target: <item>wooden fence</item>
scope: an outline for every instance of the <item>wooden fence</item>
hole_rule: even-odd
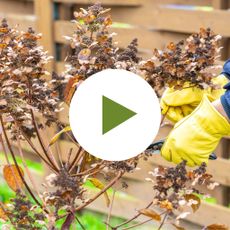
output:
[[[139,38],[139,45],[142,56],[146,57],[150,57],[153,48],[163,48],[169,41],[177,41],[186,37],[190,33],[198,31],[200,27],[210,27],[216,32],[223,36],[223,44],[222,61],[230,56],[230,29],[229,24],[230,12],[227,10],[230,5],[230,0],[150,0],[100,0],[105,5],[112,8],[112,16],[114,22],[123,23],[124,27],[112,29],[120,35],[117,37],[120,47],[124,47],[135,37]],[[64,68],[63,59],[62,60],[66,42],[62,35],[71,35],[74,30],[74,25],[69,22],[72,16],[72,11],[78,8],[94,2],[93,0],[62,0],[4,1],[0,1],[0,16],[6,17],[12,25],[19,24],[20,28],[25,29],[30,26],[36,27],[38,31],[43,33],[42,45],[56,58],[50,65],[49,68],[58,72],[62,72]],[[224,138],[221,142],[216,151],[218,159],[209,163],[208,171],[214,175],[214,180],[221,184],[211,195],[217,199],[217,204],[210,204],[203,202],[200,210],[196,213],[188,217],[188,220],[200,225],[205,225],[218,222],[230,225],[230,209],[227,208],[230,202],[230,139]],[[137,198],[129,201],[119,198],[115,203],[113,214],[124,217],[128,217],[132,216],[136,208],[143,208],[145,203],[152,199],[152,190],[151,185],[143,180],[148,176],[148,171],[159,165],[167,166],[171,165],[156,154],[150,161],[141,163],[142,173],[135,173],[125,176],[130,185],[126,193],[133,195]],[[172,127],[169,124],[161,128],[158,138],[165,137]],[[106,210],[100,199],[90,207],[103,212]],[[61,152],[65,152],[71,145],[68,141],[63,140],[60,145]],[[68,118],[65,112],[60,115],[60,118],[63,122],[68,123]]]

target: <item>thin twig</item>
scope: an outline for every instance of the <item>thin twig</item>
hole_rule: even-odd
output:
[[[54,166],[49,163],[40,153],[36,148],[32,142],[27,136],[25,132],[23,131],[24,130],[19,127],[21,126],[17,124],[16,120],[17,119],[14,119],[15,123],[16,123],[20,129],[21,132],[23,136],[26,140],[30,146],[33,151],[47,164],[52,171],[58,172],[59,171],[55,170]]]
[[[79,163],[79,167],[77,169],[77,173],[80,173],[84,171],[85,169],[86,164],[88,155],[89,154],[85,151],[83,151],[83,154],[81,158],[79,156],[79,161],[75,162],[78,163]]]
[[[65,132],[65,134],[73,144],[75,144],[78,148],[80,145],[75,141],[77,140],[73,139],[73,137],[68,133],[70,132]],[[57,125],[61,130],[65,128],[66,127],[61,124],[59,122]]]
[[[59,145],[55,145],[56,150],[58,157],[58,159],[62,168],[64,168],[63,160],[62,153],[60,149],[60,146]]]
[[[101,162],[93,168],[90,168],[86,170],[79,173],[73,174],[70,176],[80,176],[89,175],[93,175],[100,171],[107,166],[105,165],[101,165],[105,162],[103,161]]]
[[[76,164],[80,158],[79,156],[83,155],[84,151],[82,153],[80,152],[84,149],[80,146],[74,158],[69,167],[69,170],[67,171],[71,172]]]
[[[132,221],[136,219],[141,215],[142,215],[139,211],[136,215],[129,219],[118,225],[113,228],[116,229],[126,224],[131,222]],[[152,201],[144,208],[146,209],[150,207],[153,203],[153,201]]]
[[[22,133],[24,138],[25,138],[28,143],[33,151],[41,158],[52,171],[57,172],[58,172],[54,167],[54,166],[49,163],[40,153],[36,148],[32,142],[26,135],[21,129],[21,131]]]
[[[125,230],[133,228],[144,224],[148,222],[153,221],[153,219],[151,218],[149,219],[148,219],[144,221],[133,225],[125,228],[122,228],[122,230]]]
[[[26,160],[25,160],[21,145],[19,138],[17,136],[17,142],[20,156],[21,156],[22,163],[24,167],[30,181],[34,188],[34,189],[36,192],[38,196],[39,198],[40,196],[38,189],[34,180],[30,172],[26,163]],[[43,206],[45,202],[44,201],[44,200],[41,199],[43,203]]]
[[[70,164],[70,160],[73,150],[73,148],[70,148],[67,159],[67,166],[68,168]]]
[[[92,170],[87,173],[89,174],[86,174],[86,171],[85,171],[81,173],[78,173],[74,175],[79,176],[79,174],[81,175],[85,175],[90,176],[94,175],[102,171],[102,169],[106,167],[105,165],[95,170],[95,168]]]
[[[34,195],[24,178],[24,176],[23,176],[21,171],[18,165],[15,155],[13,151],[7,135],[6,132],[3,122],[2,116],[0,116],[0,119],[3,131],[4,136],[9,150],[13,159],[15,165],[17,169],[19,175],[21,179],[27,190],[35,202],[43,209],[44,209],[44,211],[48,213],[48,212],[43,206],[37,199]]]
[[[115,197],[116,190],[114,188],[113,192],[110,206],[107,219],[106,223],[107,223],[106,229],[109,230],[110,220],[113,207],[113,205]]]
[[[168,212],[167,212],[164,217],[158,229],[159,230],[162,228],[168,215]]]
[[[87,230],[85,228],[76,215],[75,214],[75,218],[83,230]]]
[[[58,165],[52,153],[49,156],[49,151],[46,150],[44,142],[42,138],[38,127],[36,121],[35,116],[32,109],[31,110],[32,121],[35,129],[36,135],[37,133],[38,140],[42,148],[45,155],[50,163],[55,169],[56,170],[58,171],[59,170]]]
[[[2,134],[0,134],[0,141],[2,144],[3,151],[6,159],[7,164],[10,165],[10,163],[7,153],[5,146],[4,141],[2,137]]]

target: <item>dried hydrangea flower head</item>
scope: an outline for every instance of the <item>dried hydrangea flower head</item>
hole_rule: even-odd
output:
[[[82,201],[84,201],[84,194],[85,190],[83,188],[83,176],[81,177],[74,177],[64,168],[62,168],[59,173],[58,175],[53,174],[52,173],[53,177],[52,179],[49,175],[49,179],[47,177],[47,180],[51,179],[52,187],[56,188],[52,190],[54,190],[55,191],[45,193],[44,196],[45,202],[46,200],[47,205],[50,205],[54,207],[56,211],[55,212],[58,216],[57,212],[58,214],[59,209],[63,208],[71,210],[71,205],[72,207],[75,203],[76,199],[78,199]]]
[[[37,229],[39,230],[45,227],[45,215],[42,213],[40,208],[32,203],[27,197],[18,191],[17,191],[15,197],[11,199],[11,208],[7,210],[7,215],[10,219],[11,220],[11,224],[17,229]]]
[[[154,199],[155,204],[161,208],[167,209],[173,211],[177,210],[181,210],[182,206],[188,205],[189,199],[198,201],[198,205],[200,205],[200,198],[196,194],[202,194],[201,189],[197,189],[196,185],[202,185],[206,186],[210,190],[215,189],[213,188],[219,184],[211,181],[212,176],[206,172],[206,164],[202,163],[199,167],[193,170],[187,170],[186,165],[186,160],[174,167],[165,168],[161,166],[157,167],[154,172],[148,172],[154,177],[153,181],[150,177],[145,179],[154,183],[154,190],[155,194]],[[193,209],[196,208],[198,209],[200,207],[194,207],[193,203],[190,203],[190,205]]]
[[[65,96],[65,101],[69,104],[74,90],[78,82],[85,79],[98,72],[108,68],[115,69],[120,68],[135,72],[136,66],[139,61],[137,54],[137,39],[135,39],[129,44],[127,48],[122,51],[116,46],[113,40],[115,33],[111,33],[109,29],[112,24],[111,16],[107,14],[111,9],[104,9],[99,3],[85,9],[81,8],[79,12],[74,13],[75,20],[73,21],[76,26],[76,30],[71,37],[65,36],[65,37],[70,43],[72,50],[72,54],[67,57],[66,71],[62,74],[65,76],[65,81],[61,82],[67,82],[67,86]]]
[[[176,89],[182,89],[186,83],[189,86],[196,86],[202,89],[209,87],[209,86],[213,88],[215,87],[211,81],[214,75],[210,72],[209,68],[215,66],[215,61],[218,56],[220,49],[218,45],[221,36],[214,34],[209,28],[205,30],[206,29],[201,28],[199,33],[194,33],[184,41],[181,41],[176,44],[172,43],[174,42],[169,43],[166,49],[162,51],[155,49],[153,58],[142,63],[141,69],[148,82],[158,91],[166,86],[173,87]]]
[[[17,129],[11,129],[17,124],[29,138],[34,135],[34,128],[31,119],[31,110],[42,113],[44,118],[46,119],[46,125],[50,125],[55,119],[55,113],[58,108],[58,99],[53,88],[48,79],[49,73],[46,71],[45,66],[51,57],[49,57],[42,47],[37,44],[37,42],[41,37],[41,35],[35,33],[32,28],[29,28],[27,32],[22,32],[20,33],[14,29],[9,28],[5,19],[0,26],[0,43],[1,47],[0,52],[0,76],[1,74],[0,89],[2,115],[8,118],[7,121],[13,136],[19,134]]]

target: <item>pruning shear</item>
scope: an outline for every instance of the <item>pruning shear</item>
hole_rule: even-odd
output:
[[[158,151],[153,148],[159,146],[163,146],[163,145],[166,139],[163,139],[152,143],[146,150],[146,151],[151,152],[155,152]],[[216,160],[217,158],[216,154],[214,152],[209,155],[209,160]]]

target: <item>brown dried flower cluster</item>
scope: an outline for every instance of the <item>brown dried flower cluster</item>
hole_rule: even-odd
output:
[[[215,61],[219,54],[220,49],[218,44],[221,36],[214,34],[209,28],[205,29],[201,28],[199,33],[194,33],[184,41],[181,41],[176,44],[172,42],[168,44],[166,49],[162,51],[155,49],[153,58],[142,63],[141,66],[141,70],[144,71],[143,74],[148,82],[158,91],[166,86],[170,87],[174,87],[176,89],[181,89],[185,86],[196,86],[202,89],[209,87],[207,86],[215,87],[211,81],[213,77],[208,68],[215,66]]]
[[[71,212],[73,207],[75,207],[75,201],[78,199],[84,201],[84,197],[83,196],[84,190],[82,186],[83,184],[83,177],[79,176],[80,177],[73,177],[68,171],[65,167],[61,169],[58,175],[54,174],[49,175],[46,179],[48,184],[50,188],[55,188],[55,191],[51,192],[48,192],[48,191],[43,194],[45,201],[47,205],[54,208],[54,214],[56,218],[58,218],[59,212],[62,208],[66,211],[70,211]]]
[[[115,33],[110,33],[109,29],[112,23],[111,17],[108,13],[110,9],[105,9],[98,3],[86,9],[81,8],[79,12],[74,13],[75,20],[73,21],[76,26],[76,30],[71,37],[65,36],[70,43],[72,50],[72,55],[68,55],[66,62],[70,63],[66,65],[66,70],[63,75],[65,80],[60,83],[67,82],[67,86],[65,92],[65,101],[69,104],[73,93],[73,87],[76,88],[77,83],[82,80],[84,80],[93,74],[108,68],[115,69],[123,69],[135,72],[137,64],[140,59],[137,55],[137,39],[135,39],[129,44],[127,48],[122,51],[116,46],[113,40]]]
[[[10,220],[11,224],[15,226],[16,229],[33,229],[40,230],[44,229],[45,225],[45,215],[40,211],[42,211],[39,207],[35,205],[30,201],[28,199],[25,195],[21,194],[18,190],[18,192],[16,192],[16,197],[11,199],[11,203],[7,208],[6,206],[4,210]]]
[[[31,120],[31,110],[42,113],[46,121],[46,125],[50,125],[53,120],[54,122],[54,114],[58,108],[58,99],[55,92],[46,77],[50,74],[46,71],[45,66],[50,58],[40,45],[36,42],[42,37],[38,34],[35,34],[32,28],[29,28],[27,32],[20,33],[16,30],[10,28],[5,19],[0,26],[0,75],[1,79],[0,84],[0,97],[1,115],[5,117],[6,124],[15,139],[15,135],[19,135],[22,130],[28,137],[34,136],[34,128]],[[17,128],[14,127],[20,127],[21,131]]]
[[[187,204],[188,199],[187,199],[190,195],[194,197],[196,201],[200,199],[193,193],[199,194],[203,194],[194,186],[199,185],[206,185],[208,189],[213,189],[218,184],[211,182],[212,176],[206,172],[206,163],[201,164],[197,169],[189,171],[186,168],[186,162],[184,161],[174,167],[167,168],[161,167],[156,168],[154,172],[149,172],[155,179],[153,180],[154,186],[154,190],[156,193],[154,202],[162,208],[171,209],[172,211],[176,209],[181,209],[181,207]],[[148,181],[153,179],[147,178]],[[165,207],[164,204],[168,204]]]

